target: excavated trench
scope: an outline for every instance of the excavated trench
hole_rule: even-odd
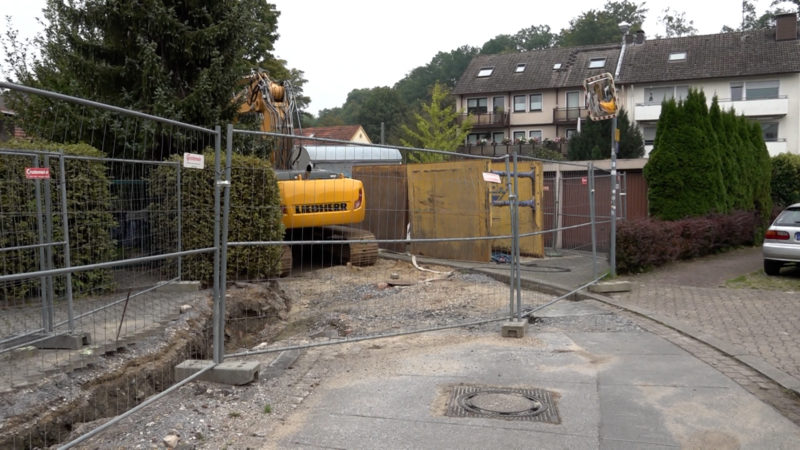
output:
[[[56,382],[62,394],[53,399],[53,380],[46,380],[18,395],[27,396],[26,403],[32,403],[24,412],[6,420],[0,432],[0,449],[20,449],[43,448],[68,442],[98,426],[97,421],[114,417],[136,406],[149,397],[165,390],[175,383],[175,366],[187,359],[208,359],[212,351],[212,307],[208,304],[195,308],[170,330],[160,336],[151,336],[144,340],[151,343],[153,348],[149,350],[142,349],[147,343],[131,344],[132,351],[121,346],[115,354],[107,353],[102,357],[116,359],[122,363],[114,365],[99,361],[60,376]],[[234,285],[229,290],[226,312],[226,348],[240,348],[249,346],[253,338],[270,323],[284,319],[288,313],[290,301],[274,283]],[[4,402],[13,404],[15,398],[5,398]],[[84,425],[94,422],[90,428]]]

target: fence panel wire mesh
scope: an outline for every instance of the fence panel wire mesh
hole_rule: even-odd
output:
[[[47,104],[36,120],[17,123],[29,137],[0,143],[0,361],[0,447],[25,448],[43,447],[66,440],[74,424],[87,423],[124,412],[152,393],[159,392],[174,382],[174,372],[169,366],[128,368],[135,361],[154,359],[169,351],[174,359],[208,355],[210,342],[202,331],[176,345],[164,337],[170,323],[173,333],[189,330],[190,324],[203,330],[203,311],[208,310],[209,292],[189,291],[177,283],[183,258],[205,258],[211,267],[211,242],[180,242],[184,216],[203,215],[213,219],[213,204],[209,202],[195,211],[179,203],[182,167],[178,158],[183,152],[201,153],[214,144],[214,131],[162,121],[161,119],[4,83],[6,99],[15,98],[25,104]],[[213,182],[200,194],[213,199]],[[184,304],[194,307],[193,313],[180,314]],[[39,420],[18,422],[31,414],[38,414]]]
[[[556,256],[566,252],[580,252],[591,251],[592,239],[592,213],[594,213],[596,242],[597,250],[604,253],[608,253],[610,232],[610,210],[611,178],[609,170],[564,162],[546,164],[544,176],[544,201],[545,229],[551,231],[545,235],[545,244],[550,255]],[[617,218],[623,220],[626,216],[625,173],[618,175],[620,187],[617,199]]]
[[[238,432],[216,422],[238,413],[218,402],[219,413],[207,415],[179,407],[183,400],[155,409],[149,404],[197,395],[197,389],[175,379],[174,367],[187,359],[245,359],[270,366],[279,352],[508,320],[554,302],[554,295],[522,288],[510,276],[560,277],[559,283],[577,288],[593,280],[584,272],[571,274],[560,251],[595,265],[591,192],[596,172],[584,164],[560,175],[559,205],[544,193],[545,224],[522,237],[543,236],[547,254],[515,257],[512,240],[511,176],[502,169],[510,157],[484,157],[232,129],[224,133],[73,100],[20,90],[24,95],[52,103],[52,116],[22,125],[28,134],[59,142],[83,142],[97,150],[78,154],[68,146],[4,149],[0,161],[17,178],[3,177],[0,188],[21,200],[3,205],[0,235],[2,327],[0,397],[4,405],[0,438],[14,448],[31,448],[57,444],[115,447],[148,446],[174,431],[187,444],[209,447],[228,445],[227,434]],[[88,337],[77,349],[42,349],[28,344],[61,333]],[[307,149],[308,159],[298,153],[294,169],[275,172],[270,154],[300,145]],[[51,181],[23,179],[24,167],[45,167],[48,157]],[[204,155],[205,169],[184,169],[180,154]],[[271,380],[258,378],[248,386],[231,389],[238,400],[249,389],[268,389]],[[51,411],[26,425],[17,420],[43,404]],[[173,288],[179,280],[198,280],[204,290],[188,292]],[[85,174],[82,183],[93,186],[77,193],[69,173]],[[66,204],[68,248],[60,234],[62,204]],[[313,219],[319,213],[343,212],[329,225]],[[489,188],[483,174],[499,172],[501,183]],[[37,218],[53,215],[52,237],[45,221],[38,226]],[[36,200],[37,183],[41,196],[51,191],[51,203]],[[218,390],[204,382],[198,385],[208,395]],[[56,182],[60,170],[67,174],[65,184]],[[71,302],[73,320],[63,318]],[[74,286],[70,303],[64,286]],[[348,219],[358,203],[363,211]],[[517,200],[530,201],[530,194],[519,194]]]
[[[279,286],[284,305],[291,299],[291,311],[278,310],[282,320],[264,329],[263,322],[276,313],[274,306],[239,316],[236,328],[248,337],[227,347],[226,356],[233,357],[309,345],[309,337],[350,340],[390,334],[410,333],[509,317],[509,296],[507,284],[473,271],[483,266],[494,266],[488,233],[488,190],[481,174],[488,170],[489,158],[465,158],[461,155],[312,138],[293,139],[304,146],[312,157],[319,181],[290,183],[284,181],[307,176],[302,163],[291,174],[282,174],[284,195],[306,202],[280,205],[286,214],[284,235],[271,234],[271,230],[260,228],[245,236],[237,235],[235,222],[262,220],[262,216],[273,214],[275,206],[260,205],[260,199],[237,203],[241,197],[237,189],[256,189],[270,167],[255,167],[248,158],[285,136],[238,130],[233,131],[232,149],[242,163],[233,157],[229,231],[228,282],[226,309],[253,308],[252,295],[259,288],[252,283],[266,278],[253,267],[260,253],[284,252],[282,276],[269,282]],[[353,210],[352,203],[364,202],[363,217],[345,214],[330,228],[310,217],[317,210]],[[416,257],[443,256],[461,261],[467,270],[456,270],[442,262],[434,264],[411,258],[412,253]],[[411,159],[431,162],[431,173],[414,173],[413,169],[429,166],[402,164]],[[533,303],[546,300],[531,293]]]

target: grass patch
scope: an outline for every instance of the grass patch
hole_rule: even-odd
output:
[[[266,404],[263,409],[263,413],[266,414],[270,414],[272,411],[271,405],[270,404]]]
[[[725,281],[725,287],[736,289],[749,289],[770,290],[786,292],[800,292],[800,267],[787,267],[782,268],[781,275],[777,276],[768,276],[761,270],[757,271]]]

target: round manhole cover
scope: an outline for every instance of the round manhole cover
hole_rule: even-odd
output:
[[[541,401],[535,397],[531,395],[523,393],[498,390],[485,390],[464,394],[459,398],[459,402],[463,408],[476,413],[492,415],[511,416],[530,416],[539,414],[546,409]]]

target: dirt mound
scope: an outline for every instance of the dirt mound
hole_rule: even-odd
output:
[[[231,350],[251,347],[254,343],[272,339],[285,328],[291,306],[291,300],[275,281],[261,283],[248,283],[238,282],[228,287],[226,297],[226,347]]]

